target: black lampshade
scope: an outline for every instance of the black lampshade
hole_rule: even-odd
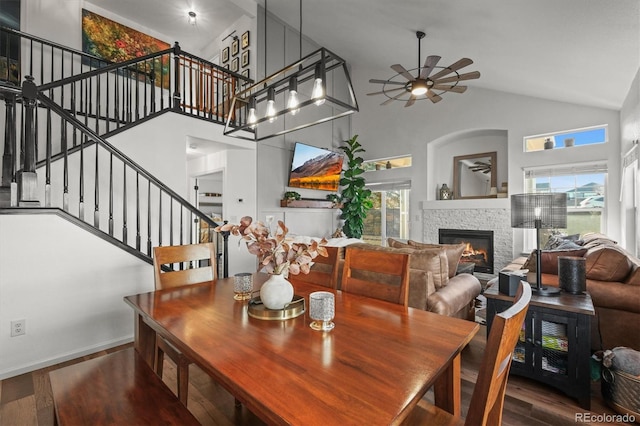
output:
[[[529,193],[525,194],[515,194],[511,196],[511,227],[516,228],[536,228],[535,222],[536,218],[541,220],[540,228],[544,229],[557,228],[566,228],[567,224],[567,197],[565,193]],[[540,208],[539,213],[539,217],[536,217],[536,208]]]

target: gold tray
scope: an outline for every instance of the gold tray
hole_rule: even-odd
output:
[[[287,305],[283,310],[274,310],[266,308],[263,304],[259,296],[249,300],[248,305],[248,315],[251,317],[263,320],[285,320],[295,318],[301,315],[305,312],[305,300],[303,296],[294,295],[292,302]]]

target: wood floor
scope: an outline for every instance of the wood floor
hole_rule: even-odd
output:
[[[510,376],[505,403],[503,425],[507,426],[576,425],[575,414],[586,412],[575,401],[558,391],[525,378]],[[120,349],[124,346],[5,380],[0,382],[0,426],[21,426],[25,425],[50,426],[54,424],[53,405],[48,372],[54,369]],[[259,425],[264,424],[243,407],[236,408],[233,397],[214,382],[197,367],[192,365],[190,372],[190,382],[188,407],[203,425]],[[486,331],[483,325],[478,334],[462,354],[462,406],[464,415],[467,409],[486,342]],[[603,403],[599,382],[593,382],[591,391],[592,397],[591,412],[599,414],[616,414]],[[175,367],[170,361],[166,361],[164,381],[175,391]],[[431,400],[433,396],[430,391],[424,398]]]

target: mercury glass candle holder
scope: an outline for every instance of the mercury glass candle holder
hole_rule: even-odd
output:
[[[335,326],[332,320],[333,320],[335,313],[335,297],[333,293],[325,291],[312,292],[309,297],[309,316],[312,321],[310,325],[311,328],[318,331],[331,331]]]
[[[253,289],[253,277],[251,273],[239,273],[234,275],[234,300],[247,300],[251,298]]]

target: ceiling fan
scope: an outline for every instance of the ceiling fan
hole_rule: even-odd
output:
[[[383,84],[382,91],[370,93],[366,95],[375,95],[384,94],[388,99],[380,104],[387,105],[394,101],[406,101],[405,108],[413,105],[416,100],[429,99],[432,103],[436,103],[443,99],[440,95],[446,92],[464,93],[468,87],[459,84],[460,81],[480,78],[480,73],[476,71],[460,74],[459,70],[473,63],[470,58],[463,58],[447,67],[436,66],[442,57],[433,55],[427,57],[422,67],[420,67],[421,60],[420,51],[421,40],[425,37],[425,33],[417,30],[416,35],[418,39],[418,67],[408,70],[399,64],[392,65],[391,69],[398,73],[387,80],[369,79],[369,83]],[[440,70],[432,74],[432,73],[436,69]],[[415,72],[415,76],[410,72]]]

